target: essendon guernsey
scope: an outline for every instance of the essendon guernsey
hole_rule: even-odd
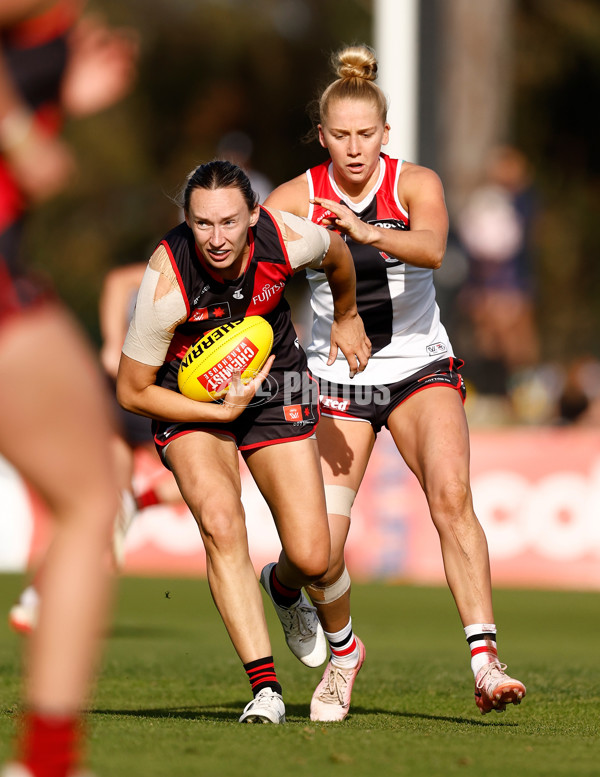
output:
[[[273,352],[277,356],[270,374],[282,385],[284,372],[291,371],[304,374],[307,368],[305,355],[298,342],[291,320],[290,308],[284,297],[285,286],[293,274],[283,239],[275,222],[269,213],[261,208],[258,223],[249,231],[250,258],[244,274],[235,280],[224,280],[211,271],[199,255],[192,232],[185,222],[170,231],[161,242],[167,251],[176,274],[188,312],[187,320],[176,328],[164,366],[158,371],[157,384],[177,391],[177,374],[180,363],[188,348],[205,333],[225,323],[253,315],[261,315],[271,324],[274,334]]]

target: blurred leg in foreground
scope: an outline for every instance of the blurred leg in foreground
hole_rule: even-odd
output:
[[[19,763],[7,765],[2,777],[74,777],[81,754],[81,717],[88,700],[110,597],[110,568],[107,557],[118,499],[110,447],[111,431],[103,381],[85,341],[67,313],[53,303],[41,302],[15,314],[4,290],[0,297],[0,450],[43,499],[55,524],[54,538],[44,562],[38,627],[26,644],[26,673],[23,694],[24,707],[17,738],[16,757]]]

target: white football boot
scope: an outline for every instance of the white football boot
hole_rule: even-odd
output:
[[[278,693],[269,688],[263,688],[254,699],[247,704],[239,720],[240,723],[245,723],[280,724],[285,723],[285,707],[282,696]]]
[[[34,586],[30,585],[23,590],[17,602],[10,608],[8,619],[10,627],[15,631],[28,636],[35,628],[38,622],[39,612],[40,598],[38,593]]]
[[[270,573],[276,562],[272,562],[264,567],[260,576],[260,582],[272,601],[276,612],[282,624],[286,641],[292,653],[305,665],[312,668],[320,666],[327,659],[327,642],[321,625],[318,618],[316,608],[311,605],[302,591],[298,603],[289,608],[281,607],[274,601],[270,584]]]

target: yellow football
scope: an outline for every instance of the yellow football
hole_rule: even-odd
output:
[[[273,343],[273,331],[271,326],[262,316],[250,316],[243,319],[226,323],[206,333],[188,349],[180,365],[178,373],[178,386],[182,394],[195,400],[208,402],[213,401],[227,391],[234,371],[240,370],[242,381],[251,380],[261,368],[270,354]]]

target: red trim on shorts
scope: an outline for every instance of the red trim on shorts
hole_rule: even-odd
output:
[[[279,439],[261,441],[253,444],[239,446],[239,451],[251,451],[272,445],[306,439],[313,435],[315,433],[316,423],[306,434],[287,438],[277,438]]]
[[[237,446],[239,451],[250,451],[271,445],[307,439],[315,433],[321,415],[318,401],[314,406],[316,412],[316,416],[311,428],[305,433],[301,435],[261,441],[245,445],[238,445],[235,434],[222,428],[213,428],[203,425],[202,428],[186,429],[181,430],[172,435],[168,440],[164,441],[157,439],[157,435],[153,435],[153,439],[155,443],[163,452],[167,445],[174,440],[183,435],[196,432],[207,432],[225,436],[232,439]],[[307,370],[307,374],[310,381],[317,382],[315,378]],[[178,422],[173,422],[172,425],[176,425]],[[281,405],[282,410],[285,405]],[[191,423],[189,422],[179,422],[182,423]]]
[[[329,409],[325,410],[321,409],[320,413],[322,416],[341,420],[352,421],[358,421],[368,423],[372,423],[367,419],[365,419],[347,414],[342,413],[342,412]]]
[[[237,445],[237,440],[233,433],[222,429],[204,427],[200,429],[188,429],[182,430],[176,433],[164,442],[158,439],[156,435],[154,437],[154,444],[159,447],[164,457],[166,447],[173,441],[187,434],[202,432],[207,432],[228,437]],[[315,433],[317,423],[315,423],[311,429],[303,435],[286,438],[280,438],[272,440],[267,440],[247,445],[238,446],[238,451],[247,451],[251,452],[258,449],[271,445],[307,439]]]
[[[233,433],[220,429],[216,429],[205,427],[201,428],[185,429],[178,432],[164,442],[158,439],[156,435],[154,435],[154,443],[164,452],[165,449],[172,441],[190,433],[207,432],[226,436],[230,438],[235,442],[235,436]]]
[[[433,387],[444,387],[452,389],[456,391],[461,395],[461,384],[454,386],[450,385],[446,382],[439,382],[441,383],[434,382],[421,387],[416,389],[412,392],[406,397],[398,403],[395,407],[399,406],[416,394]],[[466,399],[461,396],[462,401],[464,406]]]

